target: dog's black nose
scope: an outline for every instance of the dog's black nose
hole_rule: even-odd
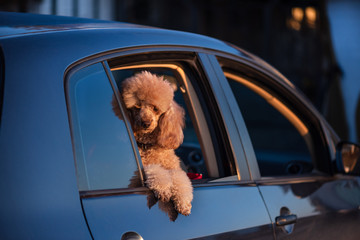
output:
[[[142,121],[141,124],[141,126],[145,129],[149,128],[151,124],[151,121]]]

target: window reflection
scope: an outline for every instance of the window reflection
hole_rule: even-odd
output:
[[[274,95],[245,79],[235,74],[231,74],[225,71],[224,73],[227,78],[243,116],[254,148],[260,171],[262,176],[291,175],[296,175],[309,173],[313,170],[313,166],[311,154],[308,148],[312,143],[308,129],[294,113]]]
[[[124,122],[117,117],[113,112],[111,103],[113,96],[113,91],[102,65],[99,63],[80,70],[71,76],[70,83],[70,95],[72,115],[78,182],[80,190],[92,190],[122,188],[127,188],[134,173],[137,169],[136,163],[130,140],[126,130]]]

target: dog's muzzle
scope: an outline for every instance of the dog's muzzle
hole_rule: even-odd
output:
[[[151,126],[151,121],[149,120],[145,121],[141,121],[141,126],[142,128],[147,129]]]

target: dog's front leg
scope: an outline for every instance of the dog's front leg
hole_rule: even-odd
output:
[[[172,191],[173,199],[175,207],[180,214],[187,216],[191,213],[191,209],[192,207],[191,203],[193,199],[193,188],[190,180],[187,175],[184,171],[180,169],[175,169],[177,170],[171,170],[172,182],[173,182]]]
[[[146,184],[149,188],[149,189],[153,191],[157,198],[158,198],[162,201],[168,202],[171,198],[172,194],[171,187],[172,189],[172,179],[168,169],[167,170],[161,166],[157,164],[152,164],[144,166],[144,170],[147,178],[146,180]]]

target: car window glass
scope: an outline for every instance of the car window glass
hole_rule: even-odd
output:
[[[174,91],[174,100],[185,109],[185,119],[184,140],[180,147],[174,151],[181,160],[182,168],[189,173],[202,174],[201,179],[197,179],[194,175],[189,174],[189,177],[196,181],[198,180],[202,181],[204,180],[217,179],[220,177],[230,176],[219,172],[219,164],[224,164],[217,161],[212,144],[210,135],[205,137],[205,132],[209,134],[208,126],[204,132],[202,137],[199,128],[207,126],[206,119],[204,117],[201,122],[196,123],[195,118],[198,122],[203,113],[199,107],[195,110],[193,106],[189,103],[190,94],[189,89],[192,81],[191,74],[187,75],[186,69],[183,69],[178,66],[174,67],[167,67],[176,65],[172,64],[149,64],[153,67],[145,67],[144,64],[136,65],[132,66],[127,64],[125,67],[117,66],[112,67],[112,72],[121,93],[121,83],[127,78],[132,76],[137,73],[145,70],[157,75],[162,76],[173,85]],[[188,89],[186,90],[184,86],[184,81],[187,82]],[[192,105],[197,96],[192,96]]]
[[[112,101],[114,94],[113,90],[101,63],[98,63],[82,69],[71,75],[69,82],[70,105],[74,139],[76,161],[78,181],[80,190],[92,190],[122,188],[127,188],[134,173],[137,169],[137,165],[131,143],[123,120],[119,119],[114,113],[112,106]]]
[[[228,80],[241,110],[254,148],[261,174],[263,176],[294,174],[309,172],[312,170],[312,161],[310,153],[307,148],[306,142],[293,125],[277,110],[267,103],[267,101],[246,87],[235,81],[236,80]]]
[[[224,73],[233,92],[244,119],[255,153],[261,175],[266,176],[295,175],[311,173],[314,169],[313,148],[310,133],[306,125],[282,102],[280,98],[270,91],[254,83],[248,78],[239,74],[233,74],[224,68]]]

